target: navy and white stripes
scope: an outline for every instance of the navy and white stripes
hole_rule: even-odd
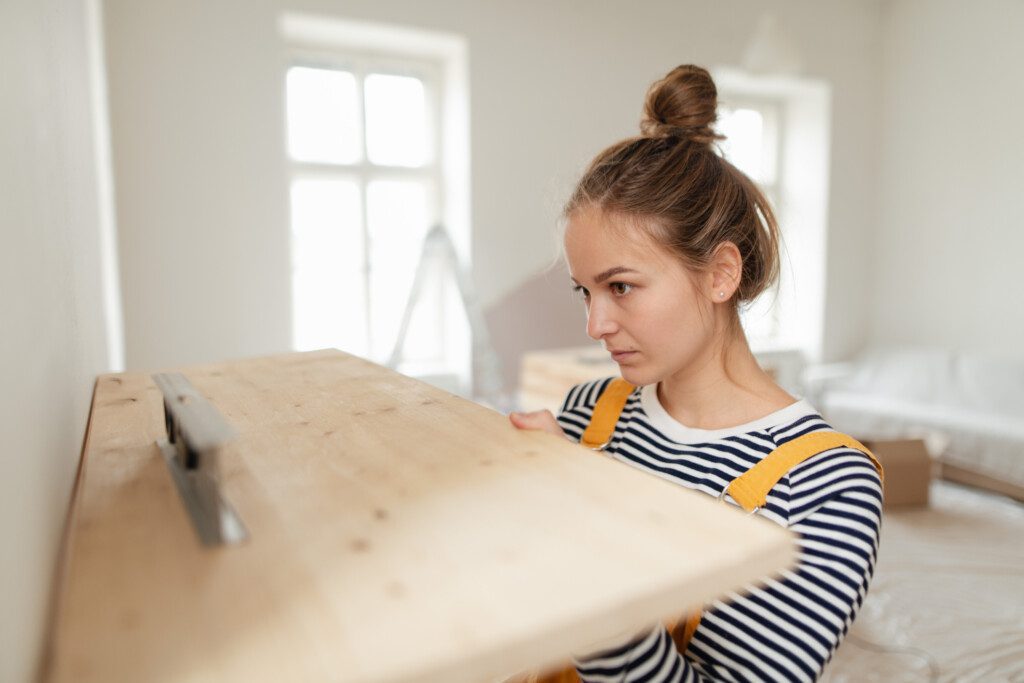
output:
[[[769,493],[766,505],[757,513],[796,532],[800,549],[799,563],[793,569],[705,606],[701,622],[684,656],[679,654],[663,626],[575,664],[584,683],[619,681],[816,681],[851,624],[864,599],[876,563],[881,512],[881,483],[873,463],[860,451],[842,448],[823,452],[794,467]],[[686,487],[717,497],[731,482],[781,444],[807,433],[832,429],[809,405],[801,401],[759,421],[733,429],[712,431],[689,429],[671,419],[658,403],[654,385],[637,390],[629,397],[606,452],[611,456]],[[568,435],[577,441],[588,424],[597,398],[611,380],[605,379],[578,385],[569,392],[557,419]]]

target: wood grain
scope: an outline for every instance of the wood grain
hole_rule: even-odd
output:
[[[787,531],[549,434],[518,432],[498,413],[338,351],[321,351],[180,369],[241,434],[221,456],[224,491],[251,533],[242,546],[208,549],[199,544],[154,442],[163,432],[160,393],[146,374],[105,375],[98,379],[81,477],[72,505],[47,674],[53,681],[343,681],[375,683],[407,681],[488,681],[587,650],[604,639],[645,626],[790,564],[796,555]]]

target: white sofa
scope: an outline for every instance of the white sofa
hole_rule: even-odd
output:
[[[1024,358],[1002,358],[981,353],[932,348],[873,349],[853,362],[809,368],[804,375],[805,394],[837,429],[861,438],[898,438],[922,436],[941,447],[931,449],[941,463],[944,477],[1024,499]]]

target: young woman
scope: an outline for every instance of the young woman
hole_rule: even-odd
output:
[[[709,73],[689,64],[675,69],[649,89],[640,136],[614,144],[595,157],[565,208],[565,250],[574,289],[581,294],[588,313],[588,334],[607,348],[626,381],[637,387],[627,398],[606,453],[686,487],[718,497],[733,480],[778,447],[805,434],[832,431],[811,406],[785,392],[758,366],[739,323],[738,308],[771,287],[778,274],[778,231],[771,208],[758,187],[714,150],[717,92]],[[865,596],[876,560],[882,496],[879,472],[869,455],[849,447],[833,447],[804,459],[774,484],[758,514],[797,532],[801,550],[797,567],[705,606],[695,632],[681,653],[664,627],[638,635],[616,647],[574,661],[580,680],[592,681],[816,681],[849,628]],[[548,411],[509,415],[520,429],[541,429],[579,440],[610,378],[577,385],[569,393],[557,419]]]

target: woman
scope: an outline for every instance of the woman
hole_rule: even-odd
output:
[[[804,435],[832,430],[809,404],[784,392],[759,366],[748,346],[737,309],[771,287],[778,275],[778,231],[771,208],[757,186],[714,151],[717,92],[708,71],[688,64],[674,69],[648,91],[641,136],[616,143],[595,157],[565,208],[565,252],[574,287],[586,304],[588,334],[607,348],[625,380],[636,387],[627,397],[606,450],[611,456],[692,489],[719,497],[734,479],[786,443]],[[876,559],[881,511],[881,474],[869,454],[846,446],[809,453],[774,484],[758,514],[797,532],[801,558],[795,568],[706,605],[689,640],[679,647],[664,627],[634,636],[616,647],[573,661],[582,681],[816,681],[849,628],[865,596]],[[569,392],[557,419],[548,411],[509,415],[520,429],[541,429],[579,440],[611,379],[578,385]]]

